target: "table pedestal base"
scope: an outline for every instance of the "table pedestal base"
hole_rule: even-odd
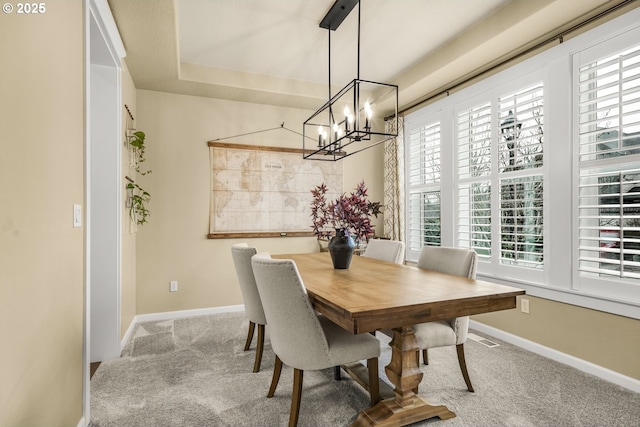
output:
[[[410,327],[393,328],[394,335],[392,341],[388,344],[391,348],[391,360],[384,370],[394,387],[394,398],[384,400],[373,406],[361,412],[351,426],[403,426],[433,417],[444,419],[454,418],[456,414],[443,405],[433,405],[414,393],[422,380],[423,374],[419,369],[416,355],[419,349],[415,341],[414,330]]]
[[[380,402],[376,405],[361,412],[351,426],[403,426],[434,417],[445,419],[453,418],[457,415],[451,411],[444,405],[431,405],[420,397],[415,395],[413,404],[402,407],[398,405],[394,399],[388,399]]]

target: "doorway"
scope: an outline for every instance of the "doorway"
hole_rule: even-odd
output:
[[[86,426],[90,421],[90,364],[120,357],[120,317],[121,235],[122,190],[121,161],[123,142],[121,136],[121,58],[124,54],[116,28],[117,42],[113,42],[115,25],[109,11],[96,0],[85,0],[85,108],[85,310],[84,327],[84,376],[83,417]]]

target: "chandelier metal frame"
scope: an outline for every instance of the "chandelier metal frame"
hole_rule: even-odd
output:
[[[397,136],[398,98],[398,86],[389,84],[360,79],[360,23],[361,9],[359,0],[337,0],[330,9],[320,23],[321,28],[327,29],[329,58],[328,88],[329,94],[328,101],[303,123],[303,158],[313,160],[336,161],[377,145]],[[336,30],[357,3],[358,7],[357,40],[357,77],[350,82],[341,90],[332,97],[331,90],[331,32]],[[373,108],[388,111],[389,119],[397,122],[388,127],[394,132],[386,132],[385,119],[373,115]],[[339,117],[339,111],[343,113],[343,117]]]

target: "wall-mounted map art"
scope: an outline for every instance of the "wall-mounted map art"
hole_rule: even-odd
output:
[[[311,228],[310,207],[312,198],[311,190],[321,183],[326,183],[331,193],[327,193],[327,200],[332,200],[338,197],[342,188],[342,162],[303,160],[301,150],[297,149],[209,142],[211,173],[210,225],[209,238],[236,238],[290,236],[312,236]]]

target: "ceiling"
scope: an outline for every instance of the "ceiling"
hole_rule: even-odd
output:
[[[108,0],[127,53],[125,61],[137,88],[167,92],[315,110],[328,99],[328,31],[319,27],[319,23],[335,0]],[[528,44],[621,1],[601,0],[361,0],[360,78],[399,85],[400,109],[413,103],[450,82],[483,68],[486,64],[520,49]],[[357,32],[358,10],[357,5],[337,30],[331,32],[331,81],[334,93],[357,76]]]

